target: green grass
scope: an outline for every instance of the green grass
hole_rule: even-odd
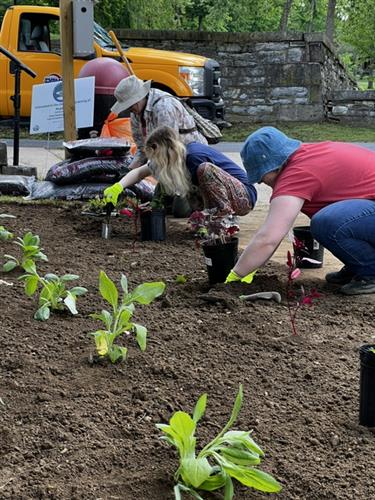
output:
[[[375,142],[375,128],[365,127],[357,127],[326,122],[328,123],[285,123],[267,124],[275,126],[289,136],[300,140],[304,142],[317,142],[327,140],[349,142]],[[223,131],[223,141],[238,142],[244,141],[248,135],[266,124],[255,124],[235,123],[232,127]]]
[[[46,199],[36,200],[26,200],[20,196],[0,195],[0,203],[5,205],[6,204],[15,205],[13,204],[22,205],[40,205],[44,206],[65,207],[74,207],[72,208],[82,207],[82,201],[76,200],[69,201],[65,200]]]
[[[375,128],[367,127],[361,127],[327,122],[319,123],[287,123],[268,124],[234,123],[231,128],[223,130],[223,141],[238,142],[244,141],[250,133],[265,125],[272,125],[277,127],[289,136],[300,140],[304,142],[316,142],[328,140],[348,142],[375,142]],[[20,138],[48,140],[48,134],[42,134],[30,135],[27,128],[21,127],[20,134]],[[13,129],[10,128],[0,127],[0,139],[13,138]],[[49,135],[49,140],[63,140],[63,133],[54,133]]]
[[[20,126],[20,139],[43,140],[64,140],[63,132],[59,132],[47,134],[48,133],[42,134],[29,134],[29,128],[25,126]],[[14,129],[11,127],[0,126],[0,139],[13,139]]]

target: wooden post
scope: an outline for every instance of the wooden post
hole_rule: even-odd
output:
[[[62,63],[63,93],[64,128],[64,137],[65,141],[75,140],[77,138],[77,134],[75,120],[75,107],[74,84],[74,70],[73,47],[73,25],[72,4],[72,0],[60,0],[60,36]]]

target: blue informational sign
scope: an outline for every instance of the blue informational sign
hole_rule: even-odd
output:
[[[30,127],[30,134],[64,131],[63,81],[52,82],[33,86],[32,95],[32,101]],[[76,128],[83,128],[93,126],[94,110],[95,77],[90,77],[74,79],[75,104]]]

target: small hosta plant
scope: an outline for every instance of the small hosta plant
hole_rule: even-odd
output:
[[[31,261],[25,265],[27,273],[19,278],[25,282],[25,291],[28,296],[33,296],[40,287],[38,303],[38,308],[34,315],[34,318],[41,321],[45,321],[49,319],[51,311],[61,311],[65,309],[69,310],[73,315],[77,314],[76,303],[77,297],[86,293],[88,289],[78,286],[68,289],[66,283],[79,279],[79,275],[70,274],[66,274],[60,277],[55,274],[49,273],[42,277],[37,273],[35,263]]]
[[[41,251],[43,250],[40,246],[40,238],[38,235],[34,235],[30,232],[27,232],[22,238],[18,236],[14,243],[20,247],[22,253],[19,259],[11,255],[5,254],[4,257],[9,260],[3,264],[3,271],[8,272],[16,268],[16,267],[20,267],[27,271],[26,267],[30,262],[34,262],[40,260],[44,261],[48,261],[47,256]]]
[[[198,500],[203,500],[199,491],[212,491],[224,489],[224,500],[231,500],[234,495],[233,478],[244,485],[265,492],[277,492],[281,491],[281,485],[270,475],[256,468],[260,463],[264,453],[251,437],[251,431],[239,431],[229,430],[235,422],[241,408],[243,397],[242,384],[240,386],[230,418],[227,423],[214,439],[210,442],[197,454],[195,432],[198,421],[203,417],[206,407],[207,395],[203,394],[199,399],[191,417],[187,412],[177,411],[171,418],[168,424],[156,424],[157,428],[166,435],[162,437],[167,443],[176,447],[179,453],[180,463],[175,475],[176,484],[174,490],[176,500],[181,499],[181,493],[186,492]]]
[[[13,234],[13,233],[7,230],[4,226],[0,225],[0,241],[7,241],[12,239],[14,235]]]
[[[108,357],[112,363],[126,359],[127,353],[126,347],[115,344],[115,340],[121,335],[134,333],[137,343],[142,351],[146,350],[147,334],[147,328],[131,320],[135,309],[135,303],[144,304],[150,304],[153,300],[164,292],[165,287],[165,283],[161,282],[154,282],[144,283],[138,286],[130,293],[128,289],[128,282],[126,276],[122,274],[120,282],[122,293],[121,299],[118,290],[114,282],[108,277],[104,271],[100,271],[99,280],[99,290],[102,297],[111,307],[112,311],[102,310],[100,314],[95,313],[89,316],[100,321],[103,323],[103,328],[90,333],[94,338],[97,352],[100,357]]]

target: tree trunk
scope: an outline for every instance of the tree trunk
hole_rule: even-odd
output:
[[[308,30],[308,32],[312,32],[314,28],[314,23],[316,15],[317,9],[317,0],[311,0],[311,7],[310,5],[311,11],[311,16],[309,25]]]
[[[375,87],[373,86],[374,80],[374,64],[371,62],[369,66],[368,84],[368,89],[372,90]]]
[[[329,41],[333,43],[334,39],[335,23],[335,18],[336,0],[329,0],[328,4],[326,22],[326,35],[329,40]]]
[[[280,21],[279,30],[282,33],[286,33],[287,31],[289,15],[293,1],[294,0],[285,0],[282,16]]]
[[[198,32],[203,31],[203,24],[204,16],[199,16],[198,19]]]

